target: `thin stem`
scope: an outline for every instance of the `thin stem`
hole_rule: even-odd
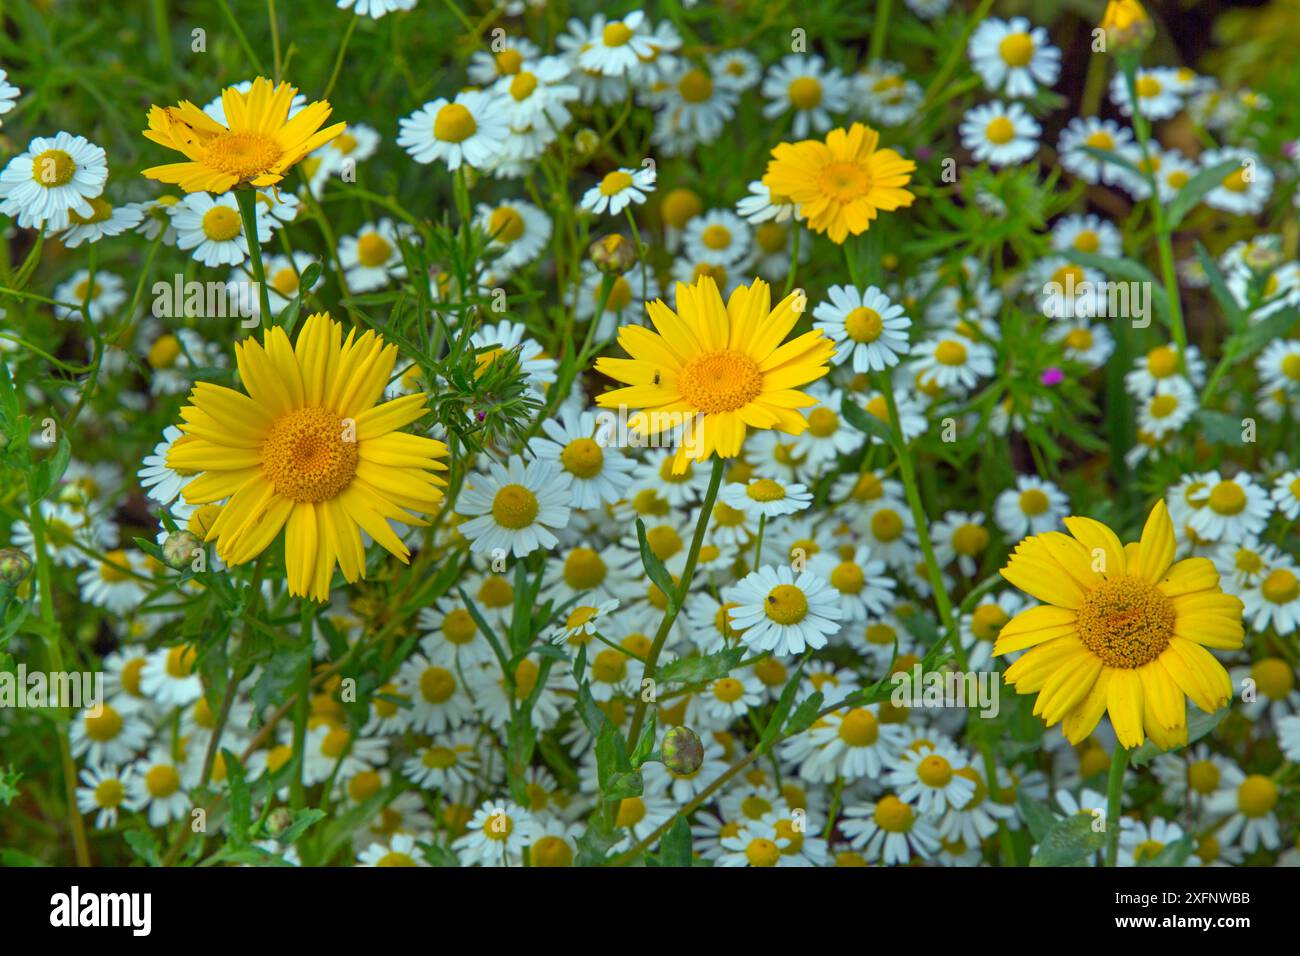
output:
[[[801,230],[797,220],[792,222],[793,233],[791,258],[787,280],[783,295],[783,298],[791,293],[794,287],[799,254]]]
[[[345,54],[353,33],[360,18],[354,15],[349,18],[349,23],[341,42],[329,80],[320,99],[327,100],[332,92],[340,74]]]
[[[1130,758],[1130,752],[1117,742],[1112,757],[1107,788],[1107,813],[1106,824],[1107,830],[1106,867],[1116,867],[1120,830],[1120,815],[1123,778]]]
[[[869,62],[876,62],[882,57],[886,39],[892,4],[892,0],[878,0],[877,8],[872,28],[869,51]]]
[[[244,233],[249,250],[254,279],[258,286],[262,327],[267,330],[273,326],[269,295],[259,243],[256,212],[257,193],[253,187],[235,190],[236,199],[241,215]]]
[[[278,84],[281,78],[282,64],[278,20],[276,9],[275,0],[267,0],[267,8],[273,51],[273,81]]]
[[[675,592],[671,597],[651,647],[646,657],[643,679],[653,679],[658,657],[689,590],[705,534],[711,517],[725,467],[725,460],[714,454],[710,480],[682,575]],[[635,744],[645,717],[647,703],[644,695],[639,695],[627,739],[630,744]]]

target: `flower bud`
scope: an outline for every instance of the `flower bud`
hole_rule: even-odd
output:
[[[1100,25],[1105,32],[1108,51],[1118,53],[1137,53],[1146,48],[1154,37],[1155,29],[1149,16],[1138,0],[1109,0]]]
[[[669,770],[676,774],[683,775],[693,773],[699,769],[703,762],[704,748],[700,738],[690,727],[676,726],[666,732],[661,743],[660,752],[662,761]]]
[[[591,243],[588,250],[590,259],[601,273],[612,275],[619,275],[629,270],[636,261],[637,257],[633,242],[621,234],[615,233],[599,238]]]
[[[32,566],[32,560],[25,552],[17,548],[7,547],[0,550],[0,584],[12,587],[19,585],[29,576]]]
[[[271,811],[267,818],[266,825],[267,832],[273,837],[277,837],[288,829],[293,821],[293,814],[287,807],[278,807]]]
[[[162,547],[164,558],[169,566],[176,570],[182,570],[188,566],[193,558],[196,550],[201,551],[203,547],[202,543],[196,535],[186,530],[181,530],[168,535]]]
[[[573,140],[575,149],[579,159],[584,161],[591,158],[595,153],[600,144],[600,137],[593,129],[583,128],[576,133]]]

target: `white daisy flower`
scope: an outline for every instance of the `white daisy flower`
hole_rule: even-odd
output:
[[[20,89],[8,82],[7,71],[0,69],[0,115],[6,114],[13,110],[17,99],[21,94]]]
[[[1115,341],[1108,328],[1101,323],[1091,324],[1083,320],[1054,323],[1047,332],[1047,340],[1062,343],[1065,358],[1083,365],[1092,370],[1104,365],[1114,351]]]
[[[1065,253],[1076,251],[1113,258],[1122,256],[1122,234],[1114,224],[1094,214],[1064,216],[1055,223],[1051,232],[1052,248]]]
[[[557,645],[571,644],[576,647],[592,641],[603,622],[608,625],[607,618],[618,608],[620,601],[612,598],[595,605],[577,604],[569,610],[563,623],[554,625],[542,637]]]
[[[1180,376],[1163,380],[1152,393],[1144,398],[1140,407],[1138,425],[1141,430],[1157,438],[1180,431],[1196,411],[1198,404],[1195,392],[1187,380]]]
[[[941,567],[948,565],[951,561],[956,560],[962,573],[969,577],[975,574],[989,542],[989,532],[984,525],[985,515],[981,513],[969,513],[958,511],[948,511],[942,519],[934,523],[931,529],[936,560]]]
[[[1248,536],[1257,536],[1263,531],[1273,510],[1273,503],[1266,488],[1255,481],[1248,472],[1240,472],[1231,478],[1223,478],[1217,471],[1208,473],[1204,478],[1209,488],[1205,506],[1192,513],[1188,523],[1201,539],[1208,541],[1238,541]]]
[[[987,162],[995,168],[1023,163],[1037,152],[1041,128],[1019,103],[1004,104],[998,100],[968,109],[959,126],[963,146],[970,151],[976,162]]]
[[[736,212],[750,223],[755,224],[771,221],[779,223],[801,219],[797,205],[790,201],[785,197],[774,197],[769,188],[760,181],[751,181],[747,187],[748,195],[736,202]]]
[[[538,436],[529,443],[528,449],[535,458],[549,462],[570,477],[571,507],[578,509],[595,508],[621,500],[628,487],[636,463],[617,448],[603,444],[595,414],[589,411],[579,413],[570,408],[564,408],[558,421],[552,417],[541,424],[546,437]]]
[[[151,826],[160,827],[174,820],[187,819],[191,809],[191,802],[182,784],[182,768],[166,748],[159,747],[137,765],[128,790],[128,809],[138,810],[148,807],[148,820]]]
[[[407,224],[396,225],[387,217],[377,221],[364,224],[356,234],[343,236],[339,241],[338,252],[339,263],[344,268],[347,285],[352,292],[367,292],[383,288],[393,280],[405,278],[407,273],[398,238],[409,238],[411,231]]]
[[[504,33],[491,49],[481,49],[474,52],[467,67],[467,72],[471,81],[476,84],[489,84],[502,78],[508,78],[518,74],[529,62],[538,58],[542,50],[534,43],[525,37]]]
[[[510,133],[508,108],[496,94],[480,91],[461,91],[451,100],[440,98],[426,104],[409,116],[400,120],[397,145],[405,149],[418,164],[429,164],[439,159],[453,172],[463,165],[482,168],[496,157]]]
[[[1270,496],[1276,509],[1287,519],[1293,521],[1300,517],[1300,470],[1292,470],[1278,476],[1274,483]]]
[[[148,577],[145,555],[137,550],[126,551],[119,549],[107,553],[102,561],[88,567],[78,575],[77,581],[82,600],[92,605],[104,608],[117,615],[124,615],[138,607],[144,600],[147,594],[145,583],[139,579]]]
[[[912,323],[901,305],[895,304],[874,284],[863,291],[851,286],[834,285],[828,289],[828,302],[819,303],[813,310],[814,328],[820,329],[835,342],[836,351],[832,359],[835,364],[841,365],[852,359],[853,372],[881,371],[898,364],[900,355],[907,355],[910,349],[907,332]]]
[[[522,458],[513,455],[505,468],[493,461],[489,466],[489,474],[472,478],[466,485],[457,503],[456,512],[469,517],[458,529],[470,542],[474,553],[491,553],[498,550],[521,557],[539,548],[550,550],[559,543],[553,532],[567,526],[570,517],[571,479],[550,461],[535,460],[525,465]]]
[[[101,195],[107,179],[106,152],[83,137],[60,131],[52,138],[38,137],[31,140],[26,150],[12,158],[0,174],[0,213],[14,218],[20,228],[36,228],[47,226],[55,232],[63,229],[69,224],[69,213],[75,212],[84,217],[92,217],[95,211],[90,200]]]
[[[915,345],[911,352],[912,359],[911,366],[918,378],[933,382],[940,388],[946,390],[956,387],[968,389],[974,387],[981,377],[991,377],[995,370],[995,353],[988,345],[954,337],[936,336]]]
[[[1244,149],[1230,147],[1222,149],[1208,150],[1199,157],[1200,168],[1207,169],[1228,160],[1237,160],[1240,166],[1224,178],[1219,185],[1205,194],[1203,201],[1212,208],[1239,215],[1255,215],[1262,211],[1272,192],[1274,174],[1260,159],[1256,154]]]
[[[585,192],[581,201],[582,208],[597,214],[607,212],[611,215],[617,215],[631,203],[644,204],[647,194],[654,191],[656,172],[653,167],[645,166],[636,169],[628,168],[619,168],[605,175],[600,183],[590,188]]]
[[[1051,45],[1045,28],[1032,26],[1024,17],[1015,17],[1008,21],[995,18],[986,18],[971,35],[967,51],[973,67],[983,81],[986,89],[992,92],[1002,92],[1013,98],[1032,97],[1040,87],[1052,87],[1059,77],[1061,55],[1060,50]]]
[[[163,647],[150,653],[140,673],[140,686],[143,693],[161,707],[185,707],[202,696],[203,690],[201,678],[195,669],[198,655],[198,649],[190,644],[179,644],[171,647]]]
[[[96,271],[93,278],[88,270],[79,270],[66,281],[55,287],[53,298],[57,301],[68,305],[55,305],[53,310],[56,317],[70,321],[82,321],[84,308],[92,320],[98,322],[112,315],[128,301],[123,279],[115,274],[104,271]]]
[[[242,263],[249,254],[248,240],[244,233],[241,216],[233,191],[215,197],[203,192],[195,192],[187,195],[171,209],[172,223],[176,230],[178,248],[192,251],[193,258],[209,266],[234,266]],[[257,238],[259,245],[268,242],[272,237],[269,214],[259,203],[256,208]]]
[[[770,650],[777,654],[800,654],[806,647],[819,648],[825,645],[829,637],[839,633],[841,613],[838,596],[826,581],[807,571],[800,572],[797,577],[787,564],[775,567],[765,566],[752,572],[723,593],[725,599],[737,603],[730,613],[731,623],[744,630],[743,641],[755,650]]]
[[[535,260],[550,240],[552,229],[550,217],[543,211],[529,202],[518,200],[512,200],[492,206],[482,204],[478,207],[477,224],[491,239],[488,249],[502,252],[491,264],[494,270],[512,271]]]
[[[1101,182],[1109,185],[1118,183],[1124,177],[1125,169],[1116,163],[1107,162],[1084,150],[1084,146],[1107,153],[1112,153],[1136,163],[1139,158],[1137,147],[1131,131],[1126,127],[1120,127],[1114,120],[1101,120],[1095,117],[1075,117],[1068,122],[1058,139],[1057,150],[1062,168],[1090,184]]]
[[[1256,585],[1243,590],[1240,595],[1244,606],[1244,616],[1251,624],[1254,629],[1261,631],[1271,627],[1280,635],[1293,634],[1300,626],[1300,571],[1289,557],[1283,556],[1270,563],[1267,574],[1260,577]]]
[[[656,48],[649,31],[650,25],[642,11],[634,11],[621,19],[607,20],[603,13],[593,16],[589,41],[581,48],[576,57],[577,65],[584,70],[591,70],[610,77],[624,76],[655,55]]]
[[[843,421],[840,414],[843,394],[840,390],[828,390],[814,386],[807,393],[818,399],[818,404],[801,412],[808,423],[808,428],[794,438],[793,453],[804,460],[810,469],[835,461],[852,453],[862,446],[866,438],[862,432]]]
[[[1277,784],[1269,777],[1262,774],[1246,774],[1233,764],[1228,764],[1224,769],[1222,788],[1205,802],[1208,812],[1228,815],[1226,820],[1215,833],[1220,844],[1232,844],[1240,841],[1241,848],[1251,854],[1261,848],[1275,851],[1281,844],[1278,821],[1274,810],[1279,802],[1280,794]]]
[[[746,483],[727,483],[721,490],[718,499],[730,507],[744,512],[752,519],[763,517],[772,518],[805,510],[812,502],[813,496],[803,484],[785,484],[769,478],[756,478]]]
[[[450,733],[433,738],[428,746],[416,749],[402,764],[402,776],[423,788],[443,792],[453,792],[472,783],[481,764],[476,749],[476,734],[472,727],[462,727]]]
[[[906,865],[914,855],[926,860],[940,849],[940,839],[933,822],[924,815],[918,815],[914,808],[894,794],[887,794],[874,802],[846,807],[839,828],[855,849],[862,853],[869,862],[879,861],[887,865]]]
[[[1015,487],[1007,489],[998,495],[994,508],[994,520],[1010,542],[1016,542],[1031,534],[1036,535],[1060,529],[1062,520],[1071,510],[1066,495],[1053,483],[1033,475],[1019,475]]]
[[[85,242],[94,242],[104,237],[119,235],[138,226],[144,218],[143,205],[134,203],[115,206],[101,197],[96,197],[89,200],[92,211],[86,216],[71,208],[67,213],[68,228],[58,236],[65,247],[74,248]]]
[[[1205,368],[1204,362],[1195,346],[1189,346],[1184,357],[1183,369],[1179,368],[1179,354],[1173,345],[1161,345],[1151,349],[1146,355],[1136,359],[1133,369],[1125,375],[1125,389],[1136,397],[1148,397],[1154,393],[1160,384],[1175,378],[1187,378],[1197,389],[1203,385]]]
[[[885,127],[895,127],[910,122],[924,101],[924,92],[919,84],[907,77],[905,69],[901,64],[888,61],[877,61],[866,66],[851,78],[856,90],[856,100],[872,122]]]
[[[887,575],[885,561],[874,558],[869,547],[860,545],[850,554],[835,552],[823,552],[813,557],[809,563],[809,569],[829,582],[832,588],[837,594],[841,617],[846,622],[865,622],[869,616],[881,616],[894,604],[896,583]]]
[[[393,833],[385,842],[371,842],[357,857],[357,866],[366,868],[379,867],[410,867],[415,868],[431,866],[417,845],[415,836],[407,833]],[[357,15],[368,14],[376,19],[393,10],[412,8],[417,0],[338,0],[338,7],[347,7],[355,2]]]
[[[1140,68],[1136,71],[1135,86],[1140,114],[1148,120],[1161,120],[1173,116],[1182,108],[1182,98],[1177,91],[1175,77],[1178,71],[1165,67]],[[1133,116],[1133,105],[1126,76],[1122,70],[1117,70],[1110,85],[1110,98],[1124,116]]]
[[[744,820],[733,835],[722,836],[720,843],[724,851],[715,864],[721,867],[776,867],[782,864],[784,850],[791,844],[789,838],[778,835],[775,826],[767,820]]]
[[[851,85],[847,77],[829,65],[818,55],[791,53],[769,68],[761,87],[762,94],[768,101],[763,110],[765,119],[774,119],[793,111],[792,132],[796,138],[803,139],[814,133],[824,133],[832,127],[832,114],[841,114],[847,110]]]
[[[84,758],[89,766],[116,766],[128,763],[147,743],[150,733],[149,724],[143,719],[139,708],[116,707],[111,703],[102,703],[97,712],[83,709],[69,724],[70,746],[72,757]]]
[[[76,792],[77,805],[82,814],[96,813],[95,826],[99,829],[109,828],[117,824],[119,809],[127,809],[128,794],[135,785],[133,767],[127,766],[120,770],[111,765],[91,765],[82,769],[79,775],[81,783]]]
[[[455,728],[473,716],[473,703],[457,673],[451,669],[435,665],[422,654],[413,654],[403,664],[398,673],[398,683],[402,693],[411,700],[410,727],[413,731],[432,734]]]

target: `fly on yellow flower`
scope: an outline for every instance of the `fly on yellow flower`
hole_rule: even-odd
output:
[[[736,289],[725,304],[713,279],[705,274],[692,285],[677,284],[677,313],[659,300],[647,303],[647,312],[657,332],[634,324],[620,328],[618,342],[631,358],[598,358],[596,370],[628,385],[598,396],[597,403],[604,408],[628,407],[641,409],[628,424],[642,435],[656,436],[682,422],[699,423],[693,440],[681,443],[673,460],[673,474],[684,473],[689,460],[704,460],[715,452],[722,458],[738,456],[749,427],[799,434],[809,426],[806,418],[795,410],[816,404],[815,399],[796,389],[826,375],[835,345],[818,329],[781,344],[800,317],[801,292],[792,293],[772,309],[769,286],[762,279]]]
[[[148,115],[149,128],[143,132],[148,139],[184,154],[188,161],[147,168],[143,176],[178,185],[187,192],[201,191],[218,194],[247,183],[260,188],[281,182],[288,170],[311,152],[341,134],[347,126],[342,122],[321,130],[333,107],[323,100],[307,105],[289,119],[289,112],[297,90],[286,82],[273,86],[269,79],[258,77],[246,94],[233,87],[225,89],[220,97],[228,126],[222,125],[189,100],[168,108],[152,106]]]
[[[1064,519],[1070,535],[1055,531],[1025,538],[1000,573],[1011,583],[1044,603],[1019,614],[1001,629],[993,652],[998,655],[1029,649],[1006,669],[1005,679],[1020,693],[1039,693],[1033,710],[1050,726],[1063,720],[1063,731],[1072,744],[1086,739],[1107,711],[1122,746],[1135,748],[1148,736],[1165,750],[1187,741],[1185,695],[1204,711],[1213,712],[1227,703],[1233,691],[1227,671],[1206,649],[1235,650],[1243,646],[1242,601],[1221,591],[1218,573],[1209,558],[1193,557],[1174,563],[1176,537],[1163,499],[1149,514],[1139,543],[1122,544],[1112,530],[1098,521],[1077,516]]]
[[[842,245],[850,233],[857,235],[866,231],[880,210],[891,211],[912,205],[915,196],[905,189],[915,168],[914,161],[904,159],[893,149],[878,149],[879,136],[876,130],[855,122],[849,129],[838,128],[829,132],[825,141],[809,140],[793,143],[782,143],[775,147],[762,181],[775,197],[783,197],[797,205],[809,228],[816,232],[827,233],[833,242]]]
[[[349,583],[365,577],[365,556],[361,530],[405,563],[410,552],[387,522],[425,525],[414,513],[432,513],[442,497],[438,475],[448,448],[440,441],[397,431],[425,414],[426,395],[418,393],[377,405],[391,376],[398,350],[369,330],[358,337],[322,313],[308,317],[294,347],[281,327],[268,330],[261,345],[251,338],[235,346],[239,375],[248,394],[205,382],[195,384],[180,427],[189,440],[174,442],[166,461],[171,468],[201,473],[183,489],[185,500],[195,505],[227,500],[205,535],[225,562],[233,566],[255,558],[285,529],[285,565],[290,593],[327,601],[336,561]]]

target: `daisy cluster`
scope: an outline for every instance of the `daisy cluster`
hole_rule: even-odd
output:
[[[1300,148],[1276,134],[1297,101],[1271,94],[1267,69],[1226,84],[1159,39],[1148,49],[1106,17],[1106,50],[1057,46],[1092,29],[1064,10],[1043,24],[945,0],[908,0],[890,15],[846,13],[824,37],[782,11],[514,2],[466,20],[457,5],[405,0],[337,0],[325,46],[289,58],[310,96],[223,47],[223,92],[207,72],[148,113],[144,137],[117,143],[118,115],[50,107],[35,65],[0,73],[0,204],[9,250],[1,266],[0,663],[103,672],[107,697],[56,722],[0,710],[0,800],[37,780],[41,791],[0,826],[0,841],[59,861],[390,866],[751,865],[1296,864],[1300,738],[1300,470],[1293,446],[1300,399],[1300,272],[1294,216]],[[912,696],[921,674],[992,678],[991,709]],[[261,24],[249,34],[277,67],[282,36]],[[65,772],[75,775],[74,805],[48,816]]]

